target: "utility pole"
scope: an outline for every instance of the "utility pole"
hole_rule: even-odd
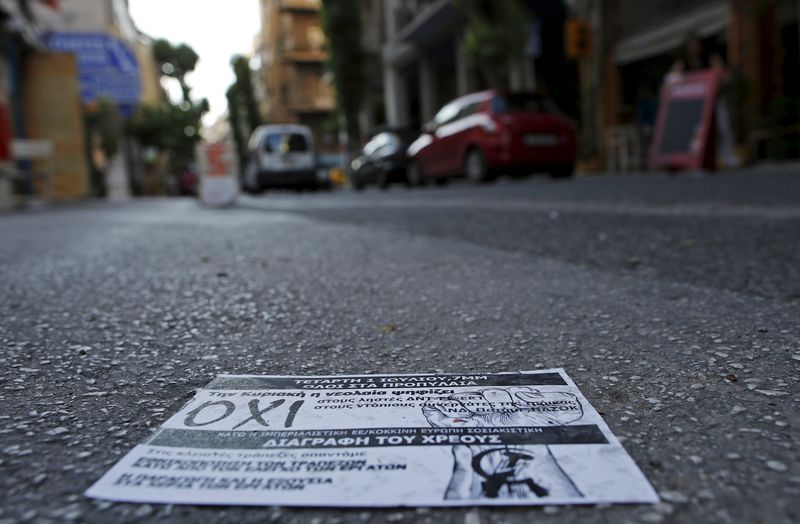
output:
[[[583,152],[595,150],[600,154],[600,142],[598,138],[599,121],[600,117],[598,101],[602,63],[602,33],[601,2],[597,0],[574,0],[570,3],[575,19],[569,22],[567,38],[568,50],[577,58],[578,66],[581,100],[580,106],[581,118],[580,143]]]

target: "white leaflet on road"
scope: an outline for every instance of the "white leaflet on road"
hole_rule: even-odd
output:
[[[222,207],[232,205],[237,201],[239,190],[239,183],[237,178],[233,176],[225,176],[223,177],[203,177],[200,184],[200,200],[205,205],[213,207]]]
[[[87,496],[118,501],[182,504],[317,506],[429,506],[654,503],[660,500],[650,484],[597,413],[562,369],[494,374],[300,376],[219,376],[158,429],[148,441],[135,447],[86,492]]]

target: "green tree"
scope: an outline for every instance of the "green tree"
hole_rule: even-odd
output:
[[[92,195],[96,197],[105,197],[107,193],[107,188],[103,166],[97,165],[93,152],[95,147],[99,147],[106,159],[112,158],[119,150],[121,118],[115,103],[104,98],[84,106],[84,116],[87,153],[90,167],[90,186]]]
[[[157,39],[153,45],[153,55],[160,68],[162,74],[178,81],[181,88],[184,102],[191,103],[190,94],[190,88],[186,82],[185,76],[190,72],[194,70],[199,59],[199,57],[191,47],[185,44],[174,45],[163,39]]]
[[[532,18],[523,0],[456,0],[455,4],[466,17],[464,39],[466,50],[491,85],[500,87],[508,84],[508,73],[513,62],[521,57],[528,37],[528,29]]]
[[[181,166],[193,160],[194,154],[194,147],[199,137],[200,120],[205,112],[209,109],[208,102],[204,99],[196,104],[181,104],[177,105],[170,103],[158,105],[141,105],[128,122],[128,131],[143,145],[170,152],[176,166]]]
[[[228,104],[228,113],[229,121],[237,151],[240,170],[245,168],[247,152],[247,142],[250,136],[257,127],[263,123],[263,119],[260,113],[254,92],[252,74],[247,57],[236,55],[231,58],[231,63],[235,76],[235,82],[225,91]]]
[[[231,64],[236,78],[235,83],[241,108],[244,112],[244,118],[250,133],[263,123],[254,92],[252,74],[247,57],[236,55],[231,60]]]
[[[84,116],[87,131],[96,137],[103,152],[108,157],[112,157],[118,152],[119,146],[119,132],[121,117],[114,102],[104,98],[101,98],[94,103],[88,104],[85,109]]]
[[[360,139],[358,115],[363,96],[365,55],[361,43],[361,20],[358,0],[323,0],[322,21],[327,40],[328,66],[332,74],[336,90],[337,106],[344,117],[348,140],[348,148],[352,152],[358,148]]]
[[[226,97],[228,105],[228,119],[236,149],[240,172],[244,172],[247,160],[247,136],[243,128],[242,115],[239,102],[240,94],[237,86],[234,82],[226,91]]]
[[[201,118],[210,109],[207,99],[195,101],[190,98],[191,89],[184,77],[195,68],[199,57],[190,46],[183,44],[175,46],[164,40],[157,40],[153,46],[154,59],[160,64],[162,76],[176,79],[181,86],[182,100],[176,103],[166,98],[159,104],[151,105],[141,104],[126,124],[127,132],[141,144],[169,154],[169,170],[174,174],[178,173],[188,164],[194,161],[195,146],[200,137]]]

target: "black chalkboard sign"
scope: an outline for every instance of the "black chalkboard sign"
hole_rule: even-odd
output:
[[[683,100],[675,101],[668,105],[665,123],[659,149],[659,154],[669,154],[685,152],[691,150],[691,143],[702,123],[703,112],[706,101],[701,99],[695,100]]]
[[[715,157],[714,144],[714,110],[718,81],[718,72],[709,70],[689,74],[663,87],[657,123],[651,148],[651,166],[655,168],[666,167],[670,169],[689,169],[696,168],[713,169]]]

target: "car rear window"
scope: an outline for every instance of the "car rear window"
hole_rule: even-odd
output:
[[[554,113],[558,112],[558,108],[550,98],[540,95],[522,93],[497,96],[492,101],[492,111],[495,113],[511,113],[524,112],[547,113]]]
[[[282,135],[274,133],[265,136],[264,141],[264,150],[269,153],[275,153],[279,152],[282,140]]]
[[[382,155],[391,154],[399,149],[402,146],[400,140],[396,134],[391,132],[383,132],[378,134],[374,137],[364,146],[363,151],[364,155]]]
[[[309,152],[309,145],[305,136],[297,133],[272,133],[267,135],[264,140],[264,150],[269,153],[305,152]]]
[[[293,134],[288,135],[287,142],[287,146],[288,152],[308,152],[308,144],[305,136],[301,134]]]

